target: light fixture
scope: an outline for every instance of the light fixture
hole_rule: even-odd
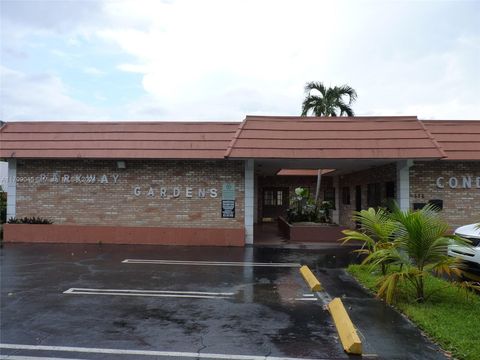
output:
[[[117,167],[117,169],[126,169],[126,162],[122,160],[118,160],[116,163]]]

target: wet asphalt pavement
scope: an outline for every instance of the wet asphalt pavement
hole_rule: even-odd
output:
[[[341,296],[362,338],[366,358],[397,359],[445,359],[437,347],[424,338],[419,331],[400,315],[366,293],[342,268],[355,259],[348,249],[297,250],[257,248],[168,247],[163,246],[8,244],[1,251],[1,285],[0,340],[2,344],[13,344],[97,348],[92,352],[15,349],[0,348],[0,354],[53,359],[166,359],[195,358],[192,354],[181,357],[178,352],[207,354],[268,356],[316,359],[338,359],[359,358],[344,354],[329,313],[323,309],[322,301],[305,300],[312,295],[300,275],[297,267],[268,267],[173,264],[121,263],[126,259],[150,259],[227,262],[297,263],[309,265],[331,297]],[[162,293],[162,297],[94,294],[63,294],[69,288],[87,288],[91,292],[107,289],[116,290],[154,290]],[[161,351],[169,353],[121,354],[101,353],[98,349]],[[179,291],[192,297],[176,297]]]

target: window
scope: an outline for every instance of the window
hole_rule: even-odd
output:
[[[350,205],[350,188],[348,187],[343,187],[342,190],[342,203],[345,205]]]
[[[264,193],[264,205],[275,205],[275,200],[273,196],[273,190],[265,190]]]
[[[394,199],[395,197],[395,183],[394,181],[390,181],[385,183],[385,196],[387,200],[390,199]]]
[[[282,190],[278,190],[276,191],[277,195],[277,205],[279,205],[279,206],[283,205],[283,192]]]
[[[335,188],[329,188],[324,191],[324,201],[330,201],[333,206],[333,209],[335,209]]]
[[[377,207],[381,205],[381,190],[380,183],[372,183],[367,185],[367,206],[370,207]]]
[[[281,206],[285,203],[284,202],[283,190],[264,190],[264,197],[263,201],[264,205],[269,206]]]

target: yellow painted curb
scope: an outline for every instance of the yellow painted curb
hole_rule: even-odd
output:
[[[322,290],[322,286],[318,280],[308,267],[308,266],[305,265],[300,268],[300,272],[306,282],[310,288],[312,292],[317,292]]]
[[[362,343],[352,322],[340,298],[334,298],[328,305],[328,309],[331,314],[344,349],[346,353],[361,355],[362,353]]]

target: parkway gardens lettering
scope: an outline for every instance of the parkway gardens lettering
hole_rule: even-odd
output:
[[[117,184],[120,175],[116,174],[95,174],[91,173],[85,174],[62,174],[58,172],[51,174],[41,174],[37,176],[21,176],[9,177],[5,179],[2,179],[1,183],[10,184],[17,183],[40,184],[101,184],[105,185],[110,184]]]
[[[103,173],[99,174],[92,173],[76,174],[68,174],[57,172],[50,174],[45,173],[35,176],[28,176],[10,177],[7,179],[0,179],[2,184],[12,183],[19,184],[35,184],[70,185],[74,186],[81,185],[89,185],[118,186],[120,182],[120,174],[107,174]],[[168,186],[154,187],[149,185],[145,186],[133,185],[132,192],[135,197],[160,198],[167,199],[171,199],[183,197],[188,198],[197,198],[202,199],[207,198],[218,198],[218,190],[215,188],[211,188],[187,186],[180,186],[176,185]],[[231,184],[223,184],[232,187],[229,192],[235,193]]]
[[[183,187],[179,186],[167,187],[147,187],[142,190],[142,187],[138,186],[134,186],[133,190],[133,194],[138,197],[143,196],[151,198],[165,198],[163,199],[178,198],[183,196],[186,198],[198,198],[202,199],[207,197],[213,198],[217,198],[218,192],[216,188],[196,188],[189,186]]]

